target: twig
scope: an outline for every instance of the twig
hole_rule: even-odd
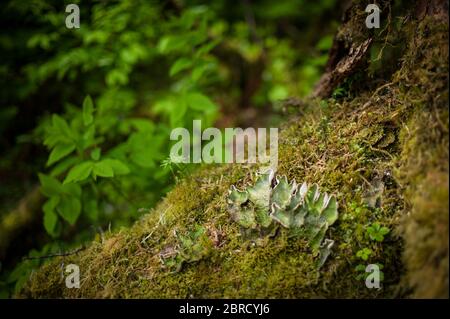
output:
[[[23,257],[23,260],[28,260],[43,259],[57,257],[73,255],[78,253],[86,248],[84,245],[79,248],[75,250],[70,252],[60,253],[49,255],[34,257]]]

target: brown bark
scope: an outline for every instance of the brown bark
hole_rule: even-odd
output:
[[[319,81],[313,93],[313,97],[319,97],[323,98],[328,97],[341,82],[355,72],[361,66],[372,42],[372,38],[370,38],[358,45],[354,44],[351,46],[349,53],[340,59],[336,58],[340,55],[339,53],[342,49],[342,45],[337,42],[336,41],[330,53],[330,61],[332,62],[328,67],[329,71],[324,74]]]

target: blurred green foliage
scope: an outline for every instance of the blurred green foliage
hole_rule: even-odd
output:
[[[100,1],[12,0],[0,4],[3,19],[0,37],[0,127],[2,151],[0,172],[13,170],[17,160],[16,150],[31,144],[36,146],[33,155],[19,160],[32,171],[24,178],[29,182],[39,178],[42,191],[47,199],[43,207],[43,227],[49,236],[44,246],[35,248],[29,255],[40,256],[74,247],[94,236],[98,229],[126,226],[154,205],[173,185],[179,171],[186,171],[184,167],[170,165],[167,160],[170,148],[169,135],[173,127],[191,128],[193,119],[201,119],[203,127],[220,125],[221,121],[230,125],[246,123],[238,119],[242,109],[266,107],[277,113],[276,101],[308,95],[323,70],[336,26],[337,4],[334,0],[314,2],[290,0],[231,3],[227,1]],[[20,287],[40,259],[22,261],[0,284],[0,288]],[[65,28],[65,5],[77,2],[81,12],[81,29]],[[2,188],[0,196],[8,193]]]

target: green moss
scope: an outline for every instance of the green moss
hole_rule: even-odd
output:
[[[335,194],[339,204],[339,218],[326,235],[336,243],[324,266],[319,269],[305,239],[290,236],[287,229],[279,228],[277,232],[261,237],[250,237],[231,219],[227,206],[228,189],[234,184],[241,189],[254,182],[258,167],[250,165],[205,166],[192,176],[180,182],[155,209],[131,227],[92,243],[88,249],[73,256],[56,258],[35,272],[19,297],[75,297],[234,298],[358,297],[362,298],[407,296],[446,297],[448,286],[448,73],[448,27],[425,18],[419,25],[410,22],[405,25],[406,37],[415,37],[403,55],[403,62],[387,83],[374,90],[364,91],[351,100],[308,101],[301,113],[283,126],[280,134],[278,174],[288,178],[320,185],[321,190]],[[203,236],[197,253],[174,272],[165,268],[164,256],[175,257],[182,251],[177,234],[189,234],[201,227]],[[384,279],[382,289],[367,289],[358,269],[362,262],[383,264]],[[78,263],[81,271],[81,289],[66,289],[61,274],[61,264]],[[367,230],[375,222],[391,230],[381,241],[372,240]],[[371,252],[363,262],[357,252],[369,248]],[[420,32],[429,31],[426,37]]]

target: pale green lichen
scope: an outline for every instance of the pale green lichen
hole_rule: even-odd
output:
[[[274,171],[270,170],[259,176],[254,185],[241,191],[234,186],[229,190],[228,203],[232,218],[240,225],[245,228],[269,227],[273,220],[288,229],[291,236],[302,236],[309,240],[312,250],[319,250],[328,227],[338,219],[337,201],[334,195],[330,196],[326,193],[320,193],[316,184],[309,187],[306,182],[298,186],[294,180],[290,184],[285,176],[280,178],[276,177],[273,188]],[[324,246],[331,248],[332,244],[328,243]]]
[[[181,234],[175,231],[175,235],[177,239],[177,244],[174,246],[166,246],[160,253],[160,259],[165,268],[175,272],[180,271],[183,263],[190,263],[198,261],[209,254],[211,243],[204,227],[197,225],[193,230],[186,233],[187,234]]]

